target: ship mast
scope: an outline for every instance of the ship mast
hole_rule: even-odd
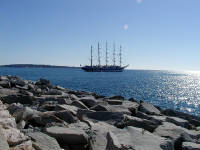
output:
[[[108,64],[108,43],[106,41],[106,67]]]
[[[93,65],[93,47],[91,45],[91,68]]]
[[[98,65],[101,66],[100,53],[100,44],[98,42]]]
[[[115,66],[116,61],[115,56],[115,42],[113,45],[113,65]]]
[[[120,51],[119,55],[120,61],[120,68],[122,64],[122,46],[120,44]]]

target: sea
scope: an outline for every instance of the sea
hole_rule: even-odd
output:
[[[39,80],[40,78],[44,78],[50,80],[52,84],[61,86],[69,89],[76,90],[83,90],[98,93],[96,94],[107,96],[121,95],[128,99],[132,97],[139,101],[139,100],[143,100],[151,103],[162,108],[169,108],[199,116],[200,116],[200,72],[184,71],[171,71],[149,70],[126,70],[123,72],[85,72],[78,68],[14,68],[0,67],[0,75],[12,75],[21,77],[27,80]]]

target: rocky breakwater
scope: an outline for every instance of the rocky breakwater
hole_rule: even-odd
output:
[[[172,110],[163,110],[149,103],[142,101],[137,101],[132,98],[125,100],[122,96],[106,97],[98,95],[94,93],[83,91],[75,91],[52,85],[49,80],[41,79],[38,81],[28,81],[18,77],[8,76],[0,76],[0,150],[76,150],[200,150],[200,118],[198,117]]]

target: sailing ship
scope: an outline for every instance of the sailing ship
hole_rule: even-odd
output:
[[[105,59],[106,64],[105,65],[101,65],[100,52],[100,45],[98,42],[98,65],[93,65],[93,46],[91,46],[91,50],[90,65],[83,66],[82,69],[83,70],[87,72],[120,72],[124,71],[125,68],[129,66],[128,65],[124,66],[122,66],[122,47],[120,44],[119,55],[119,65],[116,65],[116,55],[115,50],[116,52],[115,45],[114,43],[113,48],[113,65],[109,65],[108,62],[108,45],[106,41],[106,61]]]

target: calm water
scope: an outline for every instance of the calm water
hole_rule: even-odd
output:
[[[175,72],[167,71],[133,70],[127,70],[123,72],[119,73],[92,73],[84,72],[79,69],[70,69],[30,68],[0,68],[0,75],[4,75],[7,74],[12,75],[16,75],[24,78],[28,80],[37,80],[42,77],[51,80],[52,84],[60,85],[66,88],[77,90],[85,90],[98,93],[99,94],[107,96],[117,95],[121,95],[127,98],[133,97],[139,100],[143,99],[161,107],[166,108],[170,108],[200,116],[200,72]]]

